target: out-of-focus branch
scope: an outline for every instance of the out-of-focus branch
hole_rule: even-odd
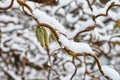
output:
[[[9,6],[5,7],[0,7],[0,10],[6,10],[12,7],[12,6],[14,2],[14,0],[11,0],[11,2]]]
[[[92,54],[88,53],[78,54],[80,53],[76,54],[76,56],[89,56],[94,58],[97,63],[99,70],[100,71],[103,76],[104,74],[104,73],[101,67],[101,65],[97,57],[98,56],[96,56]]]
[[[13,21],[1,21],[0,19],[0,23],[7,25],[7,24],[11,23],[14,24],[18,24]],[[0,33],[1,33],[1,32],[0,31]]]
[[[0,40],[2,37],[2,32],[0,28]]]
[[[108,16],[108,12],[111,8],[116,7],[114,6],[120,7],[120,5],[119,4],[115,4],[114,2],[112,3],[111,4],[107,9],[105,15],[104,13],[96,15],[97,16],[93,16],[93,20],[95,21],[95,19],[101,16]]]
[[[16,79],[10,74],[10,73],[5,70],[0,66],[0,69],[7,75],[9,79],[14,80]]]
[[[93,11],[93,9],[89,1],[90,0],[86,0],[91,11]]]
[[[38,3],[40,3],[48,5],[57,5],[58,4],[58,0],[29,0],[27,1],[32,1]]]
[[[86,32],[93,30],[95,30],[93,29],[97,26],[90,26],[86,28],[86,29],[79,32],[74,36],[74,41],[79,41],[77,39],[81,33]]]
[[[75,63],[75,57],[73,57],[72,62],[75,68],[75,70],[73,74],[70,79],[71,80],[72,80],[75,75],[77,71],[77,67]]]

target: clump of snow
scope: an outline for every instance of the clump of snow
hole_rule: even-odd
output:
[[[102,66],[102,69],[105,75],[106,76],[107,76],[113,80],[120,80],[120,76],[118,72],[117,71],[113,69],[108,66]]]
[[[95,53],[93,51],[87,43],[81,43],[75,42],[71,40],[68,40],[65,36],[61,35],[60,34],[59,39],[63,45],[64,46],[73,51],[77,53],[85,53],[83,52],[90,53]]]
[[[51,17],[44,12],[40,10],[37,9],[33,11],[33,15],[37,18],[38,18],[38,19],[41,23],[45,23],[50,25],[54,28],[55,28],[59,31],[63,33],[66,33],[67,29],[66,31],[65,27],[60,24],[57,20],[52,17]]]

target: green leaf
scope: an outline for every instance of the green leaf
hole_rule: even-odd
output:
[[[46,27],[41,27],[43,28],[44,38],[45,42],[45,46],[48,47],[49,45],[49,36],[48,31]]]
[[[111,6],[114,6],[115,4],[115,2],[113,2],[112,1]]]
[[[45,45],[44,36],[43,29],[40,27],[41,28],[37,27],[36,30],[36,37],[38,41],[39,43],[40,41],[41,46],[44,47]]]

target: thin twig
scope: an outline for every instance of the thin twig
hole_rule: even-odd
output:
[[[120,7],[120,4],[116,4],[112,3],[111,4],[107,9],[105,15],[104,13],[96,15],[97,16],[93,16],[93,20],[95,21],[95,19],[101,16],[108,16],[108,12],[111,8],[116,6],[119,7]]]
[[[90,0],[86,0],[91,11],[93,11],[93,9],[89,1]]]
[[[75,70],[73,74],[70,79],[71,80],[72,80],[75,75],[77,71],[77,67],[75,63],[75,57],[72,58],[72,63],[74,64]]]

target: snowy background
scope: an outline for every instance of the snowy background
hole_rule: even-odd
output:
[[[106,79],[120,80],[120,38],[120,0],[107,0],[107,3],[103,0],[88,0],[73,0],[59,0],[59,4],[55,6],[51,6],[39,3],[36,3],[28,0],[26,3],[32,8],[33,12],[33,16],[38,19],[40,23],[45,23],[50,25],[58,32],[59,40],[63,46],[60,46],[56,40],[52,39],[51,38],[49,46],[50,50],[50,54],[48,55],[46,50],[39,43],[36,38],[35,31],[37,23],[30,17],[24,14],[21,6],[15,0],[11,8],[6,10],[2,10],[1,7],[5,7],[10,5],[11,0],[2,0],[0,3],[0,28],[2,31],[2,37],[0,41],[0,80],[35,80],[73,80],[108,80]],[[61,48],[65,47],[70,50],[75,52],[75,54],[80,53],[90,53],[91,55],[95,55],[99,59],[104,75],[100,73],[96,60],[89,56],[84,56],[76,57],[75,59],[64,50]],[[109,9],[108,13],[106,13],[108,8],[113,5],[118,5]],[[106,14],[106,16],[100,16],[92,19],[100,14]],[[25,10],[30,13],[26,8]],[[89,5],[90,2],[91,8]]]

